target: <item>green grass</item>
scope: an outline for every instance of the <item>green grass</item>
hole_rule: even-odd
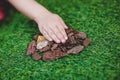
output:
[[[0,28],[0,80],[120,80],[120,4],[119,6],[120,1],[118,0],[58,0],[38,0],[38,1],[51,11],[60,15],[69,27],[73,28],[80,31],[86,32],[89,38],[91,38],[92,42],[90,46],[86,47],[80,54],[74,55],[70,55],[64,58],[49,62],[38,61],[34,61],[32,58],[25,55],[28,44],[32,39],[33,35],[40,32],[39,31],[36,23],[30,20],[20,13],[15,11],[11,14],[11,18],[8,23],[4,23]]]

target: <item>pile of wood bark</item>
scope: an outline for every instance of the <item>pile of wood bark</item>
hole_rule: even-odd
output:
[[[49,61],[64,57],[70,54],[77,54],[83,50],[84,48],[85,47],[89,45],[91,41],[84,32],[80,32],[72,29],[70,28],[65,30],[67,31],[66,32],[68,36],[68,38],[65,43],[56,43],[53,41],[49,41],[46,39],[45,38],[45,37],[40,34],[34,36],[32,43],[31,41],[27,49],[27,55],[32,56],[34,60],[40,60],[40,59],[44,61]]]

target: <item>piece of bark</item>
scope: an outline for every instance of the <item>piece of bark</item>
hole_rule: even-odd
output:
[[[56,49],[58,46],[58,44],[53,44],[53,46],[51,48],[52,51]]]
[[[50,60],[54,60],[54,56],[51,54],[54,52],[50,51],[47,51],[47,53],[46,51],[42,57],[43,60],[46,61]]]
[[[62,48],[71,49],[73,47],[73,43],[72,46],[69,40],[68,39],[68,43],[63,44],[58,47]]]
[[[85,39],[87,37],[85,33],[84,32],[80,32],[74,36],[76,36],[76,38],[80,38]]]
[[[67,50],[66,47],[61,47],[61,51],[64,52],[68,51]]]
[[[35,49],[36,45],[36,42],[34,41],[32,41],[29,45],[27,49],[27,54],[25,55],[31,55],[35,53],[36,51],[36,47]]]
[[[58,49],[53,51],[53,55],[55,56],[55,60],[56,59],[63,57],[67,55],[66,53],[62,52],[60,48],[58,48]]]
[[[76,41],[74,36],[70,36],[72,37],[69,37],[70,43],[71,44],[76,44]]]
[[[36,60],[40,60],[41,58],[41,56],[37,53],[36,53],[32,55],[33,59]]]
[[[67,55],[59,50],[54,50],[56,51],[49,51],[45,52],[42,58],[44,61],[49,61],[54,60],[65,56]]]
[[[88,46],[90,44],[91,40],[87,38],[83,41],[83,45],[85,46]]]
[[[72,32],[73,30],[74,29],[69,28],[65,30],[67,34]]]
[[[83,50],[84,46],[78,45],[80,46],[76,46],[66,52],[69,54],[72,53],[72,54],[76,54]]]
[[[76,30],[73,30],[74,35],[80,33]]]
[[[70,37],[74,35],[74,33],[72,32],[68,34],[68,37]]]
[[[53,41],[49,41],[48,44],[49,47],[53,47],[51,46],[55,43]]]
[[[70,28],[69,28],[65,30],[67,34],[72,33],[76,34],[79,33],[77,30],[74,30]]]
[[[49,50],[52,49],[48,46],[45,47],[41,49],[39,49],[40,52],[44,52]]]
[[[33,37],[33,38],[36,42],[39,35],[38,34]]]

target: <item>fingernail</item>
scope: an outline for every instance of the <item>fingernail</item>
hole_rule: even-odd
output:
[[[58,40],[55,42],[60,43],[60,41]]]
[[[50,38],[47,39],[50,41],[52,41],[52,39]]]
[[[52,41],[52,39],[49,39],[49,41]]]
[[[69,37],[65,37],[66,41],[68,38]]]
[[[69,28],[67,26],[64,27]]]
[[[65,43],[65,40],[62,40],[62,43]]]

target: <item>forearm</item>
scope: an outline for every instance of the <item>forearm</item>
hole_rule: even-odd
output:
[[[50,14],[50,12],[41,5],[39,4],[34,0],[8,0],[14,7],[25,15],[34,20],[38,17],[40,18],[41,16],[41,18],[46,15]]]

